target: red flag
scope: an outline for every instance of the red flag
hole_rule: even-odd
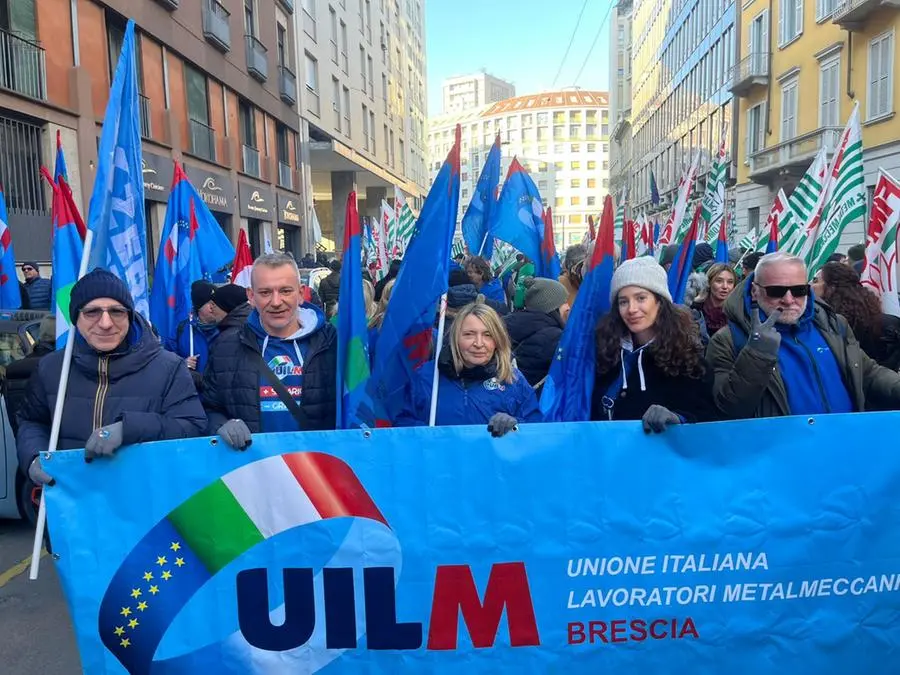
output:
[[[251,271],[253,263],[253,259],[245,230],[241,228],[238,243],[236,249],[236,254],[232,268],[232,283],[248,288],[251,286]]]
[[[635,242],[635,221],[628,219],[626,219],[623,225],[624,233],[623,237],[624,241],[624,249],[622,252],[622,260],[630,260],[636,257]]]
[[[594,220],[592,215],[589,215],[588,219],[589,231],[591,241],[594,241],[596,238],[596,232]]]

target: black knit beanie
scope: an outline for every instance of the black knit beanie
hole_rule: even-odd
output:
[[[191,300],[193,309],[196,311],[201,307],[211,300],[216,287],[213,283],[205,280],[199,280],[192,283],[191,288]]]
[[[76,282],[71,291],[69,310],[69,315],[72,325],[76,323],[80,310],[90,302],[98,298],[109,298],[117,301],[132,313],[134,309],[133,299],[126,284],[112,273],[106,270],[98,268],[90,272]]]
[[[226,284],[215,289],[211,299],[214,304],[227,313],[231,312],[238,307],[248,301],[246,288],[242,286],[234,284]]]

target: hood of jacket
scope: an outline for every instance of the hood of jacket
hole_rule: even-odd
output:
[[[243,303],[229,313],[216,327],[221,331],[230,328],[239,328],[245,324],[253,311],[249,303]],[[258,314],[257,319],[258,322]]]
[[[258,311],[254,309],[249,314],[246,324],[256,337],[259,344],[263,346],[268,342],[277,340],[290,341],[302,341],[306,340],[319,331],[326,325],[326,319],[323,311],[311,303],[306,303],[298,307],[297,316],[300,323],[300,329],[293,334],[285,338],[270,336],[262,326]]]
[[[563,324],[558,311],[547,313],[526,309],[509,314],[505,318],[506,326],[511,339],[515,343],[522,343],[543,330],[552,329],[563,330]]]
[[[134,313],[129,332],[121,345],[111,352],[101,353],[96,350],[76,331],[76,335],[72,361],[77,367],[85,372],[96,375],[101,357],[109,357],[109,376],[111,380],[140,371],[148,365],[162,348],[160,343],[149,324],[140,314]]]

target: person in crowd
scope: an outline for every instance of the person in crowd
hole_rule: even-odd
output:
[[[331,273],[320,281],[318,292],[324,307],[325,314],[329,318],[335,314],[339,296],[340,286],[341,262],[338,258],[329,263]]]
[[[563,264],[563,268],[558,281],[565,287],[568,293],[567,303],[570,308],[574,305],[577,294],[583,280],[585,266],[588,255],[588,247],[580,243],[569,246],[566,250]]]
[[[475,255],[467,260],[465,270],[471,283],[475,286],[476,290],[488,299],[501,305],[506,305],[506,296],[501,284],[500,280],[495,278],[492,271],[489,263],[483,258]]]
[[[707,289],[704,295],[699,297],[691,306],[692,314],[699,327],[702,344],[706,347],[711,336],[726,325],[727,321],[724,310],[724,303],[736,285],[737,279],[733,268],[729,265],[722,263],[716,263],[710,267],[706,275]]]
[[[394,280],[391,280],[384,288],[381,299],[374,303],[373,312],[368,322],[369,357],[371,362],[374,364],[375,355],[377,343],[390,299],[394,285]],[[374,297],[374,286],[373,288],[373,299]]]
[[[39,338],[32,351],[25,358],[14,361],[6,366],[5,397],[8,417],[13,433],[17,435],[18,427],[17,412],[24,401],[29,379],[36,370],[41,359],[56,350],[56,322],[55,315],[49,314],[41,320],[39,328]]]
[[[684,297],[682,304],[687,307],[692,307],[695,302],[706,295],[708,291],[708,280],[705,272],[695,272],[690,273],[687,282]]]
[[[611,311],[600,320],[596,330],[597,352],[597,368],[592,400],[591,420],[642,420],[645,432],[661,433],[671,425],[715,420],[717,416],[712,400],[712,376],[705,363],[697,329],[688,310],[673,303],[665,270],[650,256],[627,260],[614,272],[610,289]]]
[[[245,324],[239,329],[219,337],[204,374],[202,397],[209,419],[209,432],[221,436],[231,447],[242,450],[251,445],[251,433],[306,430],[327,430],[336,428],[336,385],[337,341],[335,328],[326,321],[324,314],[317,306],[302,301],[298,270],[293,259],[283,254],[262,255],[253,264],[248,295],[252,310]]]
[[[859,243],[861,244],[856,244],[849,247],[847,253],[847,259],[846,264],[852,268],[857,263],[861,263],[865,258],[865,251],[866,249],[865,244]]]
[[[77,330],[58,442],[58,449],[85,448],[85,460],[113,455],[121,445],[198,436],[206,429],[206,417],[186,365],[177,355],[163,349],[146,320],[134,311],[132,296],[125,283],[106,270],[97,268],[80,279],[71,289],[69,318]],[[48,449],[52,419],[61,375],[64,352],[59,350],[42,358],[28,384],[25,401],[18,411],[19,426],[17,440],[20,467],[36,483],[43,484],[51,480],[41,466],[39,454]]]
[[[374,285],[369,281],[363,278],[363,289],[364,301],[366,309],[366,315],[367,321],[371,321],[376,313],[378,306],[374,298]]]
[[[30,300],[27,287],[24,282],[19,281],[20,307],[21,310],[31,310]],[[52,287],[52,281],[51,284]]]
[[[377,301],[381,299],[385,286],[392,280],[396,278],[399,273],[401,267],[402,261],[397,259],[391,261],[388,273],[379,281],[375,284],[375,300]]]
[[[218,334],[218,324],[221,318],[210,301],[216,286],[210,282],[203,280],[192,282],[191,290],[192,315],[178,323],[174,339],[165,347],[182,357],[192,372],[202,372],[208,357],[209,346]],[[193,337],[193,351],[191,347]]]
[[[299,263],[299,267],[303,269],[312,269],[317,267],[316,260],[312,252],[307,252],[303,257]]]
[[[21,268],[25,280],[24,282],[29,302],[29,308],[33,310],[44,310],[49,311],[51,305],[52,285],[50,280],[40,276],[40,269],[37,262],[30,261],[22,263]]]
[[[465,254],[458,254],[452,258],[450,266],[451,270],[454,269],[464,269],[465,259]]]
[[[526,291],[525,280],[535,275],[535,265],[523,255],[517,256],[517,267],[512,277],[512,284],[514,288],[513,297],[513,308],[520,311],[524,306],[525,293]]]
[[[471,280],[472,273],[460,269],[450,271],[448,283],[448,299],[447,330],[451,321],[458,310],[475,301],[479,294],[483,297],[482,301],[496,311],[499,315],[503,316],[509,313],[508,307],[503,300],[499,301],[486,297]]]
[[[880,366],[864,353],[846,319],[824,303],[817,303],[807,281],[808,273],[804,259],[782,252],[764,255],[753,274],[726,300],[725,309],[728,326],[712,337],[706,354],[715,371],[714,399],[719,410],[729,419],[856,412],[874,409],[897,409],[900,405],[900,374]]]
[[[828,262],[813,277],[812,287],[816,298],[823,300],[837,313],[846,318],[863,351],[882,366],[895,370],[900,366],[900,318],[882,313],[881,302],[875,294],[861,285],[859,275],[848,265],[835,262]]]
[[[555,280],[539,278],[531,278],[526,281],[527,288],[523,310],[507,315],[504,320],[510,336],[514,359],[517,367],[535,390],[539,390],[548,373],[562,335],[568,313],[568,302],[569,292],[563,284]]]
[[[210,304],[217,322],[218,333],[215,339],[215,343],[221,337],[241,330],[249,317],[252,309],[249,304],[247,291],[245,287],[235,284],[226,284],[216,288],[210,300]]]
[[[455,317],[447,340],[438,357],[419,370],[405,409],[397,421],[399,427],[428,424],[434,368],[439,369],[436,425],[441,426],[486,424],[493,436],[499,437],[515,429],[518,422],[540,422],[542,418],[534,391],[525,378],[513,365],[509,336],[499,315],[485,303],[476,302],[466,306]]]
[[[744,257],[742,264],[742,277],[745,279],[754,273],[756,266],[763,256],[764,254],[760,252],[751,252]]]
[[[712,246],[705,241],[695,246],[692,262],[692,267],[695,272],[705,274],[711,264],[713,263],[715,256]]]
[[[669,244],[664,246],[660,259],[660,264],[667,273],[674,262],[679,246],[676,244]]]
[[[839,264],[845,265],[849,265],[848,258],[845,254],[835,253],[830,255],[826,261],[826,262],[835,262]]]

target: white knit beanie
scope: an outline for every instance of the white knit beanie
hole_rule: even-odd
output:
[[[667,274],[664,268],[651,256],[643,256],[628,260],[618,267],[613,274],[610,291],[610,302],[614,305],[619,291],[623,288],[630,286],[637,286],[650,291],[672,302],[672,298],[669,290]]]

